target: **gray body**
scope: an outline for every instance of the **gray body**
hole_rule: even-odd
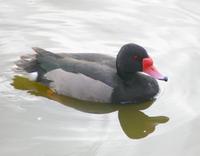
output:
[[[158,86],[157,81],[150,77],[143,74],[139,73],[134,74],[130,80],[124,80],[120,78],[117,72],[116,65],[116,59],[110,56],[99,54],[79,53],[59,54],[55,54],[44,50],[39,48],[33,48],[37,54],[23,57],[17,64],[20,68],[30,73],[33,72],[37,72],[38,76],[37,81],[49,86],[53,89],[59,94],[68,96],[83,100],[89,101],[111,103],[133,103],[142,102],[147,100],[151,98],[157,94],[159,89]]]

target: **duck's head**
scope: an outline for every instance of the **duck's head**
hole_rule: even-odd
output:
[[[156,79],[166,81],[169,79],[167,77],[162,75],[154,66],[152,58],[149,56],[144,48],[136,44],[131,43],[123,46],[120,50],[117,56],[116,63],[117,70],[118,74],[122,79],[126,79],[131,77],[134,74],[138,72],[143,72],[147,74]]]

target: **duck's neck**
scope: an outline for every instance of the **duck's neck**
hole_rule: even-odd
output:
[[[118,75],[121,79],[125,81],[130,81],[128,80],[134,79],[134,78],[137,73],[138,72],[134,73],[123,72],[119,70],[117,70]]]

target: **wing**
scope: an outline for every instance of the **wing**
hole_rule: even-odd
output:
[[[94,53],[60,53],[59,56],[61,56],[65,58],[69,58],[69,57],[74,59],[86,61],[90,62],[94,62],[99,64],[108,66],[115,69],[116,67],[116,59],[113,57],[107,55]]]
[[[113,68],[109,66],[106,64],[101,64],[98,62],[92,62],[84,60],[80,60],[72,58],[68,58],[66,57],[64,58],[59,60],[59,62],[60,68],[67,72],[78,73],[80,73],[89,77],[95,80],[98,80],[112,87],[113,86],[115,81],[117,78],[116,72],[116,68]]]
[[[76,73],[80,73],[86,76],[95,80],[101,81],[103,83],[112,87],[118,78],[117,74],[116,73],[115,63],[115,58],[109,56],[98,54],[83,54],[85,53],[79,54],[55,54],[51,52],[44,50],[40,48],[34,48],[37,54],[36,55],[37,70],[39,74],[39,79],[37,80],[45,82],[45,78],[44,76],[46,73],[56,69],[61,69],[67,72]]]

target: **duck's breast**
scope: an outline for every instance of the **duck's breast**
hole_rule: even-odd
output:
[[[83,100],[89,101],[100,102],[104,102],[106,103],[111,101],[111,97],[113,89],[113,88],[102,82],[103,81],[96,80],[90,77],[80,73],[74,73],[65,71],[61,69],[55,69],[45,74],[46,79],[50,80],[50,87],[54,89],[58,94],[64,95]]]

